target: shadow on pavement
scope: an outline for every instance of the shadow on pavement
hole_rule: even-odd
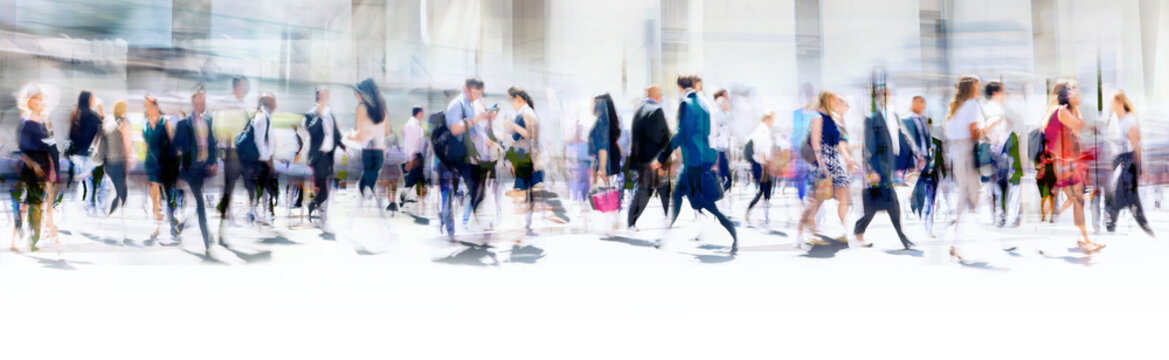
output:
[[[646,240],[635,238],[623,236],[615,235],[610,236],[602,237],[599,240],[606,241],[622,243],[634,246],[643,247],[655,247],[654,242]]]
[[[847,243],[835,241],[834,239],[821,235],[816,235],[822,241],[826,243],[826,245],[811,245],[811,247],[806,254],[800,255],[804,257],[815,258],[833,258],[839,251],[850,248]]]
[[[514,263],[534,264],[546,256],[545,250],[531,245],[520,245],[518,244],[513,246],[510,252],[510,257],[507,262]]]
[[[89,262],[79,261],[75,261],[71,262],[63,259],[51,259],[25,254],[21,254],[27,257],[36,260],[41,265],[47,268],[62,270],[79,270],[72,264],[90,264]]]
[[[448,255],[434,260],[435,262],[459,265],[482,266],[498,266],[500,263],[495,253],[489,250],[491,246],[475,244],[464,242],[459,243],[465,247]]]

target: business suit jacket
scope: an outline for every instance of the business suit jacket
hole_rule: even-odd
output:
[[[669,152],[665,151],[670,141],[670,131],[660,104],[651,100],[646,100],[639,106],[634,115],[631,132],[631,152],[626,166],[633,169],[639,169],[649,164],[656,158],[659,163],[664,163],[668,160]]]
[[[896,129],[889,129],[884,116],[881,112],[876,112],[865,120],[865,144],[864,159],[866,167],[880,177],[879,186],[884,187],[892,187],[892,173],[897,170],[904,170],[912,168],[912,163],[914,158],[914,149],[907,140],[908,136],[900,127]],[[894,154],[891,133],[900,135],[898,141],[900,150],[898,154]]]
[[[184,174],[202,174],[206,171],[206,167],[217,163],[217,145],[214,134],[214,129],[212,116],[205,112],[203,115],[207,125],[207,146],[208,154],[206,159],[201,162],[197,160],[198,152],[198,144],[193,122],[195,114],[191,114],[184,118],[176,124],[173,145],[175,149],[179,150],[181,154],[179,158],[180,172]]]
[[[717,153],[709,144],[710,124],[710,115],[700,103],[695,92],[689,91],[679,106],[677,119],[678,123],[678,131],[671,140],[670,151],[680,147],[682,152],[683,164],[687,167],[704,167],[708,168],[715,164]]]
[[[332,158],[336,149],[339,147],[345,150],[345,146],[340,139],[342,139],[335,116],[333,123],[333,140],[334,146],[333,151],[326,153],[319,150],[324,139],[324,122],[318,110],[315,109],[305,114],[304,127],[309,134],[310,139],[308,153],[308,163],[312,164],[325,157]]]

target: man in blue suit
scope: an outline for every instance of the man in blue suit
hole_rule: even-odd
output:
[[[669,153],[681,147],[684,166],[672,196],[671,228],[680,211],[682,195],[686,196],[692,208],[699,211],[706,210],[716,217],[720,223],[729,232],[733,239],[731,251],[732,256],[737,253],[737,236],[733,225],[728,218],[719,211],[715,203],[722,195],[722,185],[712,169],[717,160],[717,153],[709,143],[710,125],[710,115],[699,102],[694,85],[702,80],[697,75],[679,75],[677,82],[681,96],[677,119],[678,123],[678,131],[670,141]]]
[[[214,128],[211,115],[206,111],[205,100],[206,96],[201,84],[196,88],[191,97],[193,109],[190,114],[175,125],[174,146],[179,158],[180,172],[181,179],[188,184],[195,201],[199,225],[203,238],[207,256],[211,256],[211,251],[213,239],[207,225],[206,214],[203,192],[203,183],[206,178],[215,176],[218,168],[218,160],[216,155],[217,145],[213,132]],[[223,244],[222,237],[219,242]]]
[[[902,129],[902,122],[891,114],[887,114],[885,107],[889,91],[882,86],[875,91],[877,108],[865,121],[864,140],[864,162],[866,170],[866,185],[862,195],[864,214],[856,223],[854,232],[857,242],[862,246],[868,247],[872,245],[864,242],[864,232],[877,211],[886,211],[905,249],[910,249],[915,245],[906,238],[901,228],[899,202],[893,187],[893,175],[895,171],[911,168],[913,148],[907,141],[909,137]]]

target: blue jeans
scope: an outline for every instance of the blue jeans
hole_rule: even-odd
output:
[[[451,169],[442,163],[438,163],[437,168],[441,199],[440,206],[440,218],[441,226],[444,227],[448,235],[454,235],[453,211],[455,196],[458,190],[459,177],[464,173],[470,173],[466,165],[459,166],[459,169]]]

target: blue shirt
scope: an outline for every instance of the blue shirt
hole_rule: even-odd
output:
[[[679,107],[678,118],[678,132],[671,141],[671,150],[681,147],[683,158],[683,164],[688,167],[699,166],[710,167],[716,162],[717,154],[709,144],[710,124],[710,115],[699,102],[696,93],[692,90],[687,90]]]
[[[456,124],[462,124],[464,119],[475,117],[475,111],[465,93],[452,100],[448,105],[445,111],[445,121],[449,129]],[[453,137],[458,144],[462,144],[467,134],[471,129],[468,127],[463,134]]]

